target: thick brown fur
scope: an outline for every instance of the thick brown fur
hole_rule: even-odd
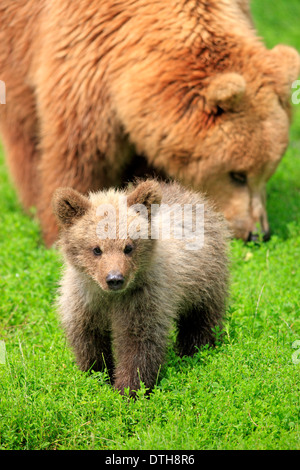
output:
[[[260,225],[265,233],[269,230],[265,204],[265,184],[275,170],[288,144],[290,87],[299,74],[299,54],[293,49],[282,45],[268,51],[255,33],[247,0],[175,0],[126,0],[101,2],[97,0],[2,0],[0,7],[0,78],[6,82],[6,105],[0,106],[0,128],[10,168],[24,206],[36,205],[46,243],[50,245],[56,238],[57,230],[50,203],[53,192],[59,186],[73,187],[82,193],[124,183],[135,154],[145,156],[148,166],[197,189],[205,190],[211,196],[230,222],[235,236],[245,239]],[[138,158],[133,171],[139,173]]]
[[[61,229],[60,245],[64,260],[64,271],[58,296],[58,309],[68,340],[74,351],[78,365],[83,370],[102,370],[107,367],[115,387],[123,393],[128,386],[132,395],[138,389],[141,379],[150,390],[156,382],[160,367],[164,360],[168,336],[173,322],[177,323],[177,349],[180,355],[193,355],[202,345],[214,343],[214,328],[222,325],[228,287],[227,226],[224,220],[199,193],[184,189],[177,183],[159,183],[155,180],[146,180],[126,189],[117,191],[113,189],[84,196],[69,188],[56,190],[53,199],[53,209]],[[191,249],[187,239],[176,238],[172,229],[168,238],[160,236],[153,238],[148,230],[158,216],[152,209],[162,204],[192,205],[194,214],[198,204],[204,204],[204,246]],[[98,238],[99,221],[112,221],[108,212],[99,215],[99,210],[104,204],[105,210],[111,205],[115,210],[118,219],[116,237],[112,239]],[[128,227],[134,222],[138,228],[146,221],[147,235],[143,238],[132,238],[128,235],[122,236],[119,227]],[[107,280],[111,273],[122,275],[124,282],[120,290],[110,290]],[[126,218],[119,208],[120,197],[126,196]],[[101,254],[94,254],[95,247],[101,250]],[[129,245],[133,248],[131,252],[125,252]],[[141,210],[141,203],[145,207],[146,215]]]

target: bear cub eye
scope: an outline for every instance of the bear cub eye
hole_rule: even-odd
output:
[[[127,244],[124,249],[124,253],[126,254],[130,254],[133,250],[133,246],[131,244]]]
[[[93,250],[94,255],[96,256],[100,256],[102,255],[102,251],[99,246],[96,246]]]
[[[247,184],[247,176],[245,173],[231,172],[229,174],[232,181],[237,184],[243,186]]]

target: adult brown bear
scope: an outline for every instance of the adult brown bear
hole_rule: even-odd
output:
[[[264,233],[269,231],[265,205],[265,183],[275,170],[288,144],[290,87],[299,74],[299,54],[293,49],[282,45],[268,51],[254,32],[247,0],[121,0],[117,2],[110,0],[2,0],[0,6],[0,77],[6,84],[6,105],[0,107],[1,132],[10,168],[24,206],[36,205],[46,244],[51,244],[56,238],[57,230],[50,203],[53,192],[58,186],[70,186],[82,192],[124,183],[130,167],[137,173],[142,160],[133,155],[143,155],[148,165],[185,184],[208,192],[229,221],[235,236],[248,239],[260,223]]]

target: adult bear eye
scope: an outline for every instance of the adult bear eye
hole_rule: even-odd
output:
[[[102,251],[99,246],[96,246],[93,250],[94,255],[97,256],[101,256],[102,252]]]
[[[243,186],[247,184],[247,175],[244,173],[234,172],[230,172],[229,174],[232,181],[237,184]]]
[[[133,246],[129,244],[125,246],[124,251],[125,254],[130,254],[133,250]]]

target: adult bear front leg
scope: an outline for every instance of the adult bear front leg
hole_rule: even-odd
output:
[[[47,247],[55,241],[57,234],[57,227],[51,208],[51,201],[54,190],[60,187],[70,187],[84,194],[88,192],[106,188],[120,184],[123,167],[131,157],[131,148],[121,126],[110,109],[110,102],[104,102],[101,93],[92,90],[87,77],[83,77],[81,84],[80,93],[76,94],[78,83],[71,70],[68,70],[69,63],[63,64],[50,61],[38,77],[39,82],[37,87],[38,105],[38,112],[40,120],[40,157],[38,183],[39,195],[37,203],[38,215],[41,222],[43,236]],[[64,80],[59,80],[58,70],[64,70]],[[94,97],[92,104],[90,95]]]
[[[119,160],[124,161],[129,156],[126,145],[126,140],[122,138],[122,132],[118,125],[107,128],[104,122],[101,133],[96,123],[90,124],[84,114],[78,116],[75,107],[73,111],[77,118],[72,120],[72,116],[65,110],[66,117],[59,117],[59,106],[55,103],[47,109],[43,108],[42,117],[42,126],[41,155],[39,167],[39,197],[37,203],[38,214],[41,224],[44,241],[48,247],[54,242],[57,236],[57,227],[51,206],[52,195],[58,187],[70,187],[84,194],[111,186],[119,184],[122,167]],[[67,102],[59,102],[60,107],[64,110],[67,106]],[[107,131],[106,140],[103,136]]]
[[[38,216],[41,224],[43,239],[48,247],[56,240],[58,228],[55,218],[52,211],[51,202],[54,191],[59,187],[70,187],[84,194],[94,190],[102,188],[106,186],[105,179],[105,171],[103,163],[104,156],[98,153],[88,156],[75,150],[67,150],[60,152],[53,152],[43,153],[41,163],[39,169],[40,194],[37,203]]]
[[[5,148],[6,158],[12,178],[17,190],[19,198],[25,210],[28,210],[36,204],[37,192],[37,167],[39,158],[38,143],[38,128],[35,99],[31,88],[23,83],[22,77],[14,77],[14,85],[10,87],[7,93],[7,104],[0,109],[0,129],[2,142]]]

